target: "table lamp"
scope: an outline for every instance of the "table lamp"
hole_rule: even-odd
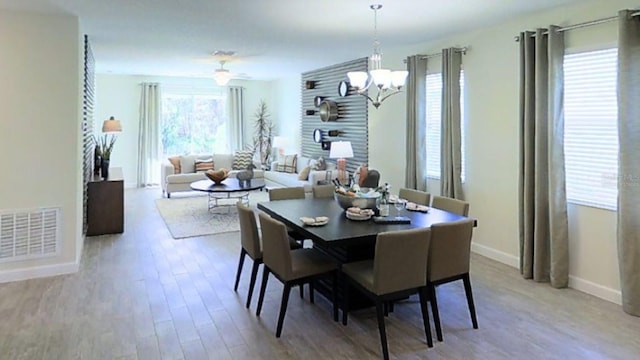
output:
[[[344,184],[346,181],[346,158],[353,158],[353,152],[351,142],[347,141],[338,141],[331,143],[329,158],[336,158],[337,162],[338,178],[339,182]]]

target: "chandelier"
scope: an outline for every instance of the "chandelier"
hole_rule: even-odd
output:
[[[405,83],[409,71],[393,71],[382,68],[382,54],[380,51],[380,42],[378,38],[377,27],[377,11],[383,7],[379,4],[373,4],[369,6],[374,12],[374,30],[373,53],[370,57],[371,70],[367,73],[362,71],[352,72],[348,72],[347,74],[351,87],[355,88],[356,92],[369,100],[375,108],[378,108],[384,100],[391,96],[400,92]],[[373,83],[377,89],[377,93],[374,98],[370,97],[368,93],[368,89]]]
[[[224,86],[232,79],[233,75],[229,70],[223,68],[226,61],[221,59],[220,64],[220,68],[215,70],[214,75],[214,79],[217,85],[222,86]]]

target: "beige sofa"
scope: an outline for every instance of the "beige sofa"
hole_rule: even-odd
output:
[[[226,169],[232,169],[233,160],[234,154],[202,154],[200,155],[186,155],[180,157],[181,168],[182,172],[178,174],[175,173],[175,168],[168,159],[163,160],[161,167],[161,178],[163,194],[170,198],[172,192],[187,191],[191,191],[190,184],[195,181],[207,179],[203,172],[195,172],[195,160],[200,159],[213,158],[215,169],[225,168]],[[254,165],[256,165],[256,169],[254,169],[254,178],[263,178],[264,174],[260,162],[254,161]],[[231,170],[229,175],[232,179],[240,170]]]
[[[272,162],[270,169],[264,172],[264,179],[272,182],[281,187],[304,187],[305,192],[312,192],[312,186],[317,185],[319,181],[331,180],[336,178],[338,174],[334,163],[327,162],[327,170],[313,170],[309,172],[308,180],[301,180],[298,178],[300,173],[305,167],[309,165],[312,159],[297,155],[296,173],[288,173],[276,171],[277,161]]]

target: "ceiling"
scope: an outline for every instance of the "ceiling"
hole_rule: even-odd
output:
[[[79,17],[82,32],[88,34],[93,48],[98,73],[203,77],[209,77],[219,64],[210,53],[216,50],[235,51],[236,55],[224,67],[235,73],[243,73],[253,79],[274,79],[369,55],[372,51],[373,29],[373,11],[368,8],[375,0],[189,0],[0,0],[0,8],[60,14],[72,14]],[[393,46],[416,44],[460,32],[464,32],[504,21],[512,16],[544,10],[585,0],[402,0],[380,1],[384,5],[378,16],[378,27],[382,51]],[[402,64],[385,64],[389,67],[399,68]]]

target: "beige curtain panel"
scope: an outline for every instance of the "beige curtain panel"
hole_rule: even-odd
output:
[[[462,165],[461,162],[461,138],[460,75],[462,63],[462,54],[457,48],[450,48],[442,50],[442,76],[443,80],[442,95],[441,146],[441,172],[440,191],[442,196],[464,200],[462,189],[461,174]]]
[[[618,215],[617,232],[618,251],[623,307],[624,311],[635,316],[640,316],[640,163],[637,158],[640,153],[640,20],[638,16],[633,17],[631,11],[625,10],[619,12],[618,94],[619,171],[618,188]]]
[[[564,37],[555,25],[547,29],[538,29],[535,33],[525,32],[520,34],[520,154],[519,201],[520,269],[524,278],[542,282],[550,282],[553,287],[560,288],[568,286],[569,261],[568,250],[568,228],[565,184],[563,94],[564,90],[563,77]]]
[[[157,83],[141,83],[140,115],[139,125],[137,186],[142,187],[161,184],[160,173],[161,137],[160,128],[161,104],[160,85]]]
[[[406,112],[407,116],[406,135],[406,153],[407,163],[405,177],[405,187],[425,191],[427,190],[426,173],[426,123],[424,120],[426,117],[426,84],[427,60],[424,56],[418,55],[414,55],[407,58],[407,69],[409,73],[406,89]]]
[[[227,108],[228,116],[228,124],[230,144],[230,151],[242,150],[244,147],[244,106],[245,108],[244,99],[244,91],[242,87],[234,86],[229,86],[228,89]]]

